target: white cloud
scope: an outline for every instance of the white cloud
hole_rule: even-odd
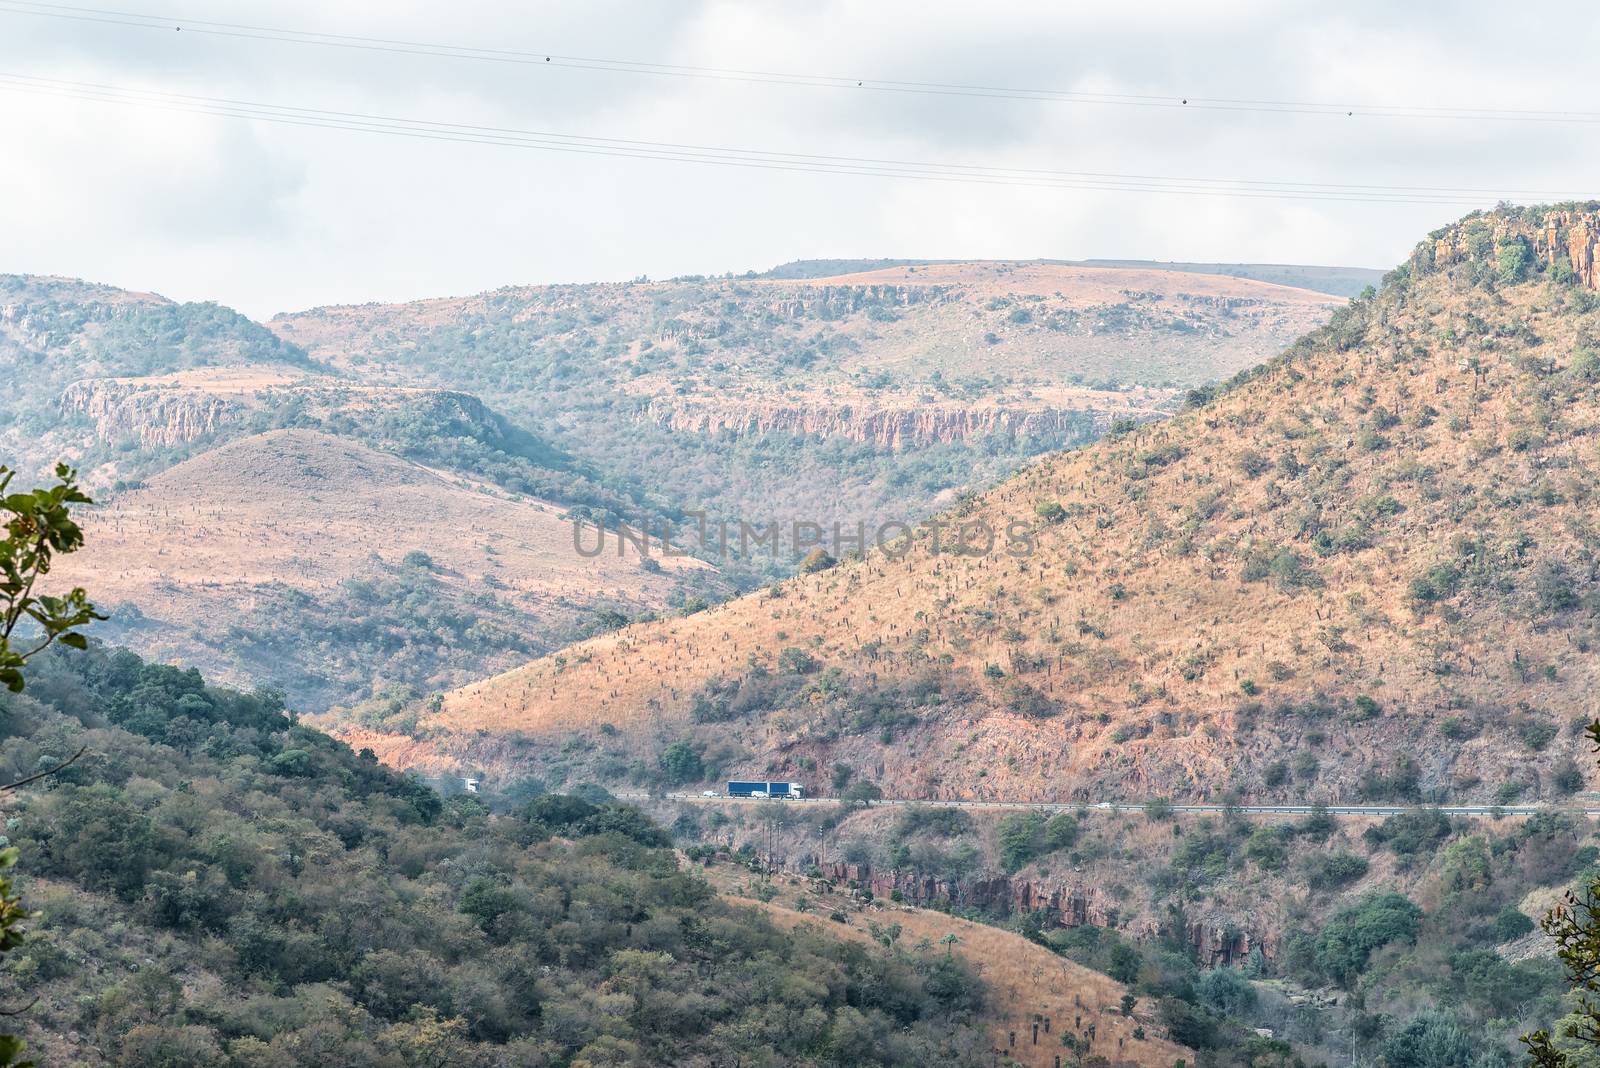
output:
[[[938,184],[614,159],[285,127],[0,92],[0,270],[63,272],[192,299],[218,299],[256,315],[317,303],[467,292],[510,282],[610,278],[762,267],[800,255],[1086,256],[1391,264],[1423,233],[1466,207],[1187,197]],[[573,133],[817,153],[1084,171],[1355,183],[1568,189],[1596,173],[1599,152],[1587,126],[1385,119],[1113,107],[790,87],[399,55],[52,20],[0,12],[0,70],[304,106]],[[982,9],[956,2],[797,5],[753,2],[536,4],[470,0],[451,5],[240,1],[179,12],[233,22],[644,61],[961,83],[1261,99],[1560,108],[1571,94],[1538,20],[1526,12],[1512,25],[1495,3],[1461,5],[1449,21],[1388,5],[1015,4]],[[1577,4],[1547,9],[1568,56],[1592,55],[1598,30]]]

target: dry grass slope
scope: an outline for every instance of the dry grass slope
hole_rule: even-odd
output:
[[[946,522],[982,521],[1003,538],[993,553],[960,555],[923,537],[902,560],[876,553],[691,617],[627,629],[450,694],[434,724],[448,731],[559,733],[610,724],[629,732],[640,752],[678,735],[729,742],[776,775],[838,758],[877,771],[891,791],[932,796],[1084,796],[1091,792],[1199,794],[1228,787],[1270,797],[1272,764],[1304,750],[1320,758],[1293,787],[1295,796],[1441,792],[1478,799],[1550,795],[1561,764],[1581,751],[1567,724],[1594,712],[1597,527],[1600,310],[1582,287],[1540,280],[1494,286],[1460,267],[1392,286],[1201,409],[1035,465]],[[709,682],[780,671],[785,647],[819,662],[802,699],[705,727],[693,723],[697,697]],[[861,728],[855,693],[927,678],[891,745]],[[1026,528],[1034,550],[1008,555],[1003,531]]]
[[[84,585],[104,607],[131,602],[149,624],[171,631],[170,650],[198,660],[207,652],[188,639],[197,621],[215,635],[246,619],[264,600],[286,590],[316,598],[327,597],[351,580],[378,580],[402,570],[407,553],[427,552],[443,597],[465,603],[491,593],[529,632],[554,634],[599,597],[643,608],[660,608],[673,587],[673,569],[705,566],[685,559],[667,561],[659,573],[640,570],[636,556],[583,558],[572,551],[572,530],[560,508],[450,476],[342,438],[313,431],[283,430],[247,438],[202,454],[87,513],[85,535],[96,551],[65,558],[51,577],[57,585]],[[242,673],[226,649],[216,649],[202,668],[224,680]]]
[[[955,936],[948,950],[968,959],[987,984],[990,1002],[988,1017],[996,1053],[1025,1068],[1053,1068],[1074,1063],[1061,1040],[1069,1035],[1112,1065],[1169,1068],[1180,1059],[1192,1060],[1194,1052],[1158,1036],[1159,1026],[1146,1005],[1126,1016],[1119,1010],[1126,987],[1102,974],[1065,959],[1015,933],[935,911],[900,905],[862,905],[847,894],[822,894],[809,898],[815,909],[840,911],[850,919],[846,924],[818,918],[816,912],[800,912],[777,899],[766,903],[744,896],[745,885],[734,871],[724,866],[706,869],[706,876],[726,897],[762,910],[785,929],[811,925],[825,935],[871,942],[870,922],[882,928],[899,925],[901,946],[927,946],[921,952],[945,952],[943,938]],[[1135,1037],[1136,1028],[1147,1037]]]

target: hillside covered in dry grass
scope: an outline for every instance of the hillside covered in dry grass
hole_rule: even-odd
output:
[[[555,647],[611,622],[664,610],[685,581],[697,588],[712,574],[700,561],[677,559],[642,567],[639,555],[584,558],[572,552],[570,523],[565,509],[325,433],[298,429],[257,434],[202,452],[87,513],[84,526],[95,552],[69,557],[51,574],[53,584],[89,587],[112,618],[96,627],[102,635],[242,684],[269,685],[285,690],[300,711],[319,711],[351,694],[384,693],[386,688],[440,689]]]
[[[1592,286],[1593,210],[1476,215],[1431,237],[1373,298],[1358,300],[1284,354],[1172,418],[1041,462],[945,517],[937,548],[927,527],[901,558],[877,551],[697,615],[619,631],[450,694],[417,739],[380,739],[397,762],[471,762],[614,779],[660,776],[655,754],[677,740],[697,750],[705,779],[736,770],[814,779],[832,762],[870,770],[891,793],[937,797],[1197,796],[1233,788],[1253,797],[1512,800],[1555,796],[1582,786],[1573,722],[1594,713],[1596,431],[1600,429],[1600,306]],[[999,532],[993,551],[951,551],[961,523]],[[1026,547],[1007,551],[1007,531]]]

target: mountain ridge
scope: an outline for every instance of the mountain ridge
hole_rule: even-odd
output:
[[[1581,511],[1598,478],[1586,441],[1600,426],[1593,344],[1600,331],[1595,300],[1557,256],[1520,258],[1502,282],[1502,251],[1524,240],[1522,215],[1457,223],[1491,231],[1465,258],[1422,273],[1402,269],[1383,290],[1176,418],[1041,461],[945,520],[982,519],[996,532],[1020,522],[1037,538],[1038,552],[1024,557],[935,555],[924,538],[900,561],[873,554],[694,616],[623,630],[448,695],[408,754],[541,770],[545,742],[609,723],[624,743],[600,743],[618,769],[674,738],[779,778],[838,761],[870,770],[898,796],[1075,798],[1092,791],[1195,796],[1232,788],[1249,795],[1503,798],[1553,795],[1570,786],[1582,746],[1566,726],[1587,712],[1580,697],[1600,684],[1592,659],[1551,660],[1551,634],[1586,649],[1594,639],[1596,533]],[[1312,757],[1299,779],[1276,770],[1298,746]]]
[[[787,280],[817,278],[840,274],[858,273],[897,267],[918,267],[968,262],[1032,262],[1070,266],[1148,269],[1238,277],[1287,285],[1345,297],[1356,296],[1365,286],[1379,284],[1384,273],[1382,269],[1295,264],[1203,262],[1102,258],[1078,259],[1057,259],[1045,258],[1029,261],[990,261],[878,258],[857,259],[804,259],[791,261],[752,275],[757,278]]]

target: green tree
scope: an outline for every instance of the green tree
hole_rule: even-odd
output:
[[[22,670],[27,660],[55,641],[74,648],[83,649],[87,642],[78,629],[99,618],[83,588],[74,588],[63,597],[34,593],[38,580],[49,573],[55,555],[75,552],[84,543],[81,530],[71,517],[69,505],[93,503],[77,486],[75,472],[63,463],[56,468],[57,485],[22,493],[6,493],[16,472],[0,465],[0,515],[4,521],[6,537],[0,541],[0,683],[15,693],[25,688]],[[30,645],[17,646],[17,627],[29,619],[39,628]]]
[[[1482,1043],[1449,1014],[1431,1011],[1420,1014],[1386,1040],[1383,1047],[1383,1063],[1391,1068],[1498,1068],[1503,1062],[1495,1051],[1482,1049]]]
[[[1166,820],[1172,818],[1174,809],[1171,800],[1165,797],[1155,797],[1147,801],[1145,805],[1145,812],[1148,818],[1154,821]]]
[[[1015,872],[1040,854],[1042,832],[1045,826],[1044,818],[1039,812],[1011,812],[1000,821],[997,831],[998,845],[1002,864],[1007,872]]]
[[[854,769],[849,765],[842,763],[834,763],[831,774],[831,782],[835,791],[842,791],[850,782],[854,775]]]
[[[1504,284],[1514,284],[1525,279],[1532,257],[1531,249],[1519,238],[1499,247],[1496,257],[1499,279]]]
[[[658,764],[668,784],[676,786],[701,780],[704,776],[704,765],[699,751],[686,741],[677,741],[666,747],[658,756]]]
[[[55,468],[56,485],[27,492],[7,493],[16,472],[0,465],[0,516],[4,516],[5,538],[0,540],[0,680],[11,692],[21,692],[25,685],[23,670],[28,660],[54,642],[82,650],[87,644],[79,629],[99,617],[83,588],[74,588],[62,598],[33,592],[39,579],[49,573],[55,555],[70,553],[82,547],[83,533],[71,517],[70,505],[93,503],[78,487],[73,470],[61,463]],[[8,872],[18,861],[19,851],[15,847],[0,850],[0,956],[19,946],[24,938],[21,925],[32,916],[15,892]],[[0,1065],[28,1065],[20,1059],[25,1044],[15,1036],[0,1034]],[[13,642],[24,619],[32,621],[39,630],[22,647]],[[0,795],[66,767],[65,763],[45,772],[0,788]]]
[[[1411,941],[1415,939],[1422,915],[1421,909],[1402,895],[1391,891],[1370,895],[1357,904],[1340,912],[1325,925],[1316,938],[1315,957],[1318,967],[1323,973],[1348,986],[1360,975],[1373,951],[1396,940]]]
[[[0,954],[9,953],[23,942],[23,934],[20,925],[32,917],[14,890],[9,871],[15,864],[20,853],[17,848],[0,849]],[[27,1068],[34,1062],[19,1060],[25,1044],[13,1035],[0,1034],[0,1065],[14,1065]]]
[[[1065,813],[1056,813],[1045,825],[1043,835],[1044,846],[1051,851],[1067,849],[1076,844],[1079,834],[1079,826],[1077,821],[1072,815]]]
[[[830,569],[837,565],[837,560],[821,548],[812,550],[800,563],[799,568],[800,574],[811,574]]]
[[[1220,1016],[1241,1016],[1255,1006],[1257,991],[1239,969],[1230,967],[1218,967],[1206,972],[1196,985],[1196,993],[1201,1003]]]
[[[841,800],[850,805],[869,806],[873,803],[882,799],[883,795],[881,790],[876,784],[869,780],[862,778],[856,780],[841,793]]]

